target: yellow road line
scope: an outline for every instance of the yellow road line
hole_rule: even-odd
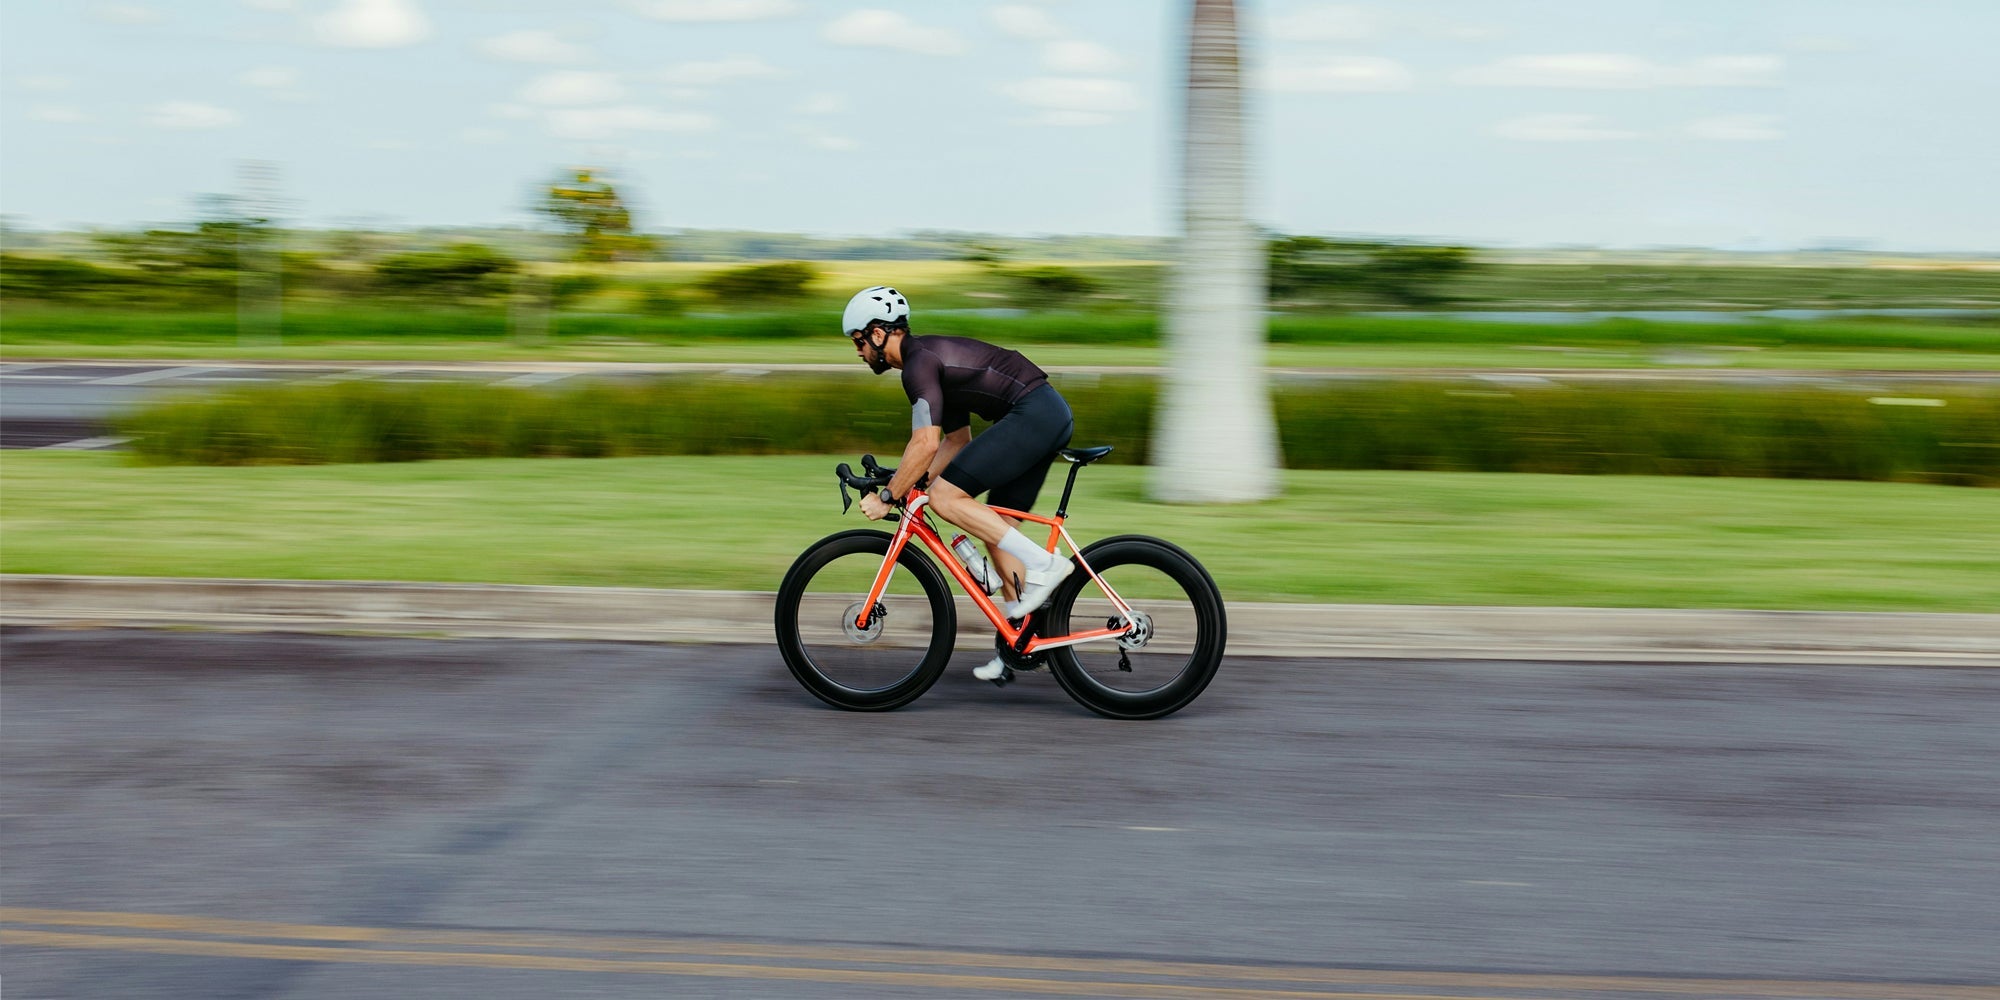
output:
[[[1551,990],[1822,998],[1834,1000],[2000,1000],[2000,987],[1931,984],[1494,973],[1463,973],[1077,958],[882,947],[786,945],[699,939],[658,939],[522,932],[427,930],[268,922],[166,914],[24,908],[0,908],[0,921],[21,924],[146,930],[248,938],[644,954],[670,954],[808,962],[999,968],[1014,972],[1052,972],[1107,976],[1173,977],[1292,984],[1412,987],[1465,990]]]
[[[796,981],[1049,995],[1073,995],[1161,1000],[1197,997],[1267,998],[1271,1000],[1512,1000],[1516,998],[1493,997],[1275,990],[907,972],[624,959],[615,960],[508,953],[464,953],[267,944],[228,941],[138,937],[0,929],[0,941],[18,945],[179,955],[366,964],[464,967],[688,976],[692,977]]]

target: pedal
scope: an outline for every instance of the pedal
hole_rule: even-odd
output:
[[[1015,679],[1015,674],[1012,668],[1003,665],[1003,670],[999,677],[992,680],[992,683],[997,687],[1004,687]]]
[[[1121,649],[1118,664],[1118,669],[1123,672],[1131,672],[1133,668],[1130,663],[1129,659],[1125,650]]]

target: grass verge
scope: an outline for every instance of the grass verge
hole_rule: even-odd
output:
[[[1289,472],[1283,499],[1240,507],[1173,507],[1144,502],[1142,467],[1091,467],[1081,474],[1071,525],[1081,542],[1125,532],[1157,534],[1180,543],[1205,561],[1231,601],[1993,612],[2000,603],[2000,493],[1905,484],[1386,472]],[[0,572],[392,580],[773,590],[792,559],[818,536],[863,524],[857,513],[841,517],[829,457],[677,457],[576,460],[484,460],[339,467],[135,467],[103,454],[10,453],[0,458]],[[1052,481],[1043,498],[1049,507],[1061,485]]]

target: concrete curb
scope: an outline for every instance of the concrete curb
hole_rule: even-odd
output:
[[[2000,614],[1955,614],[1276,604],[1231,604],[1229,655],[1252,656],[1624,662],[1673,662],[2000,667]],[[772,593],[388,582],[149,578],[0,574],[0,625],[70,627],[191,627],[224,630],[765,644],[772,643]],[[960,648],[983,649],[993,634],[982,617],[960,598]]]

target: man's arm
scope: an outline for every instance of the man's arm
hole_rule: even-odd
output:
[[[971,440],[970,426],[966,426],[944,435],[940,444],[930,462],[927,472],[931,482],[935,482],[955,457]]]
[[[928,471],[934,457],[939,453],[942,435],[940,428],[934,425],[915,428],[903,455],[896,474],[888,486],[892,496],[899,499],[906,497],[916,484]]]

